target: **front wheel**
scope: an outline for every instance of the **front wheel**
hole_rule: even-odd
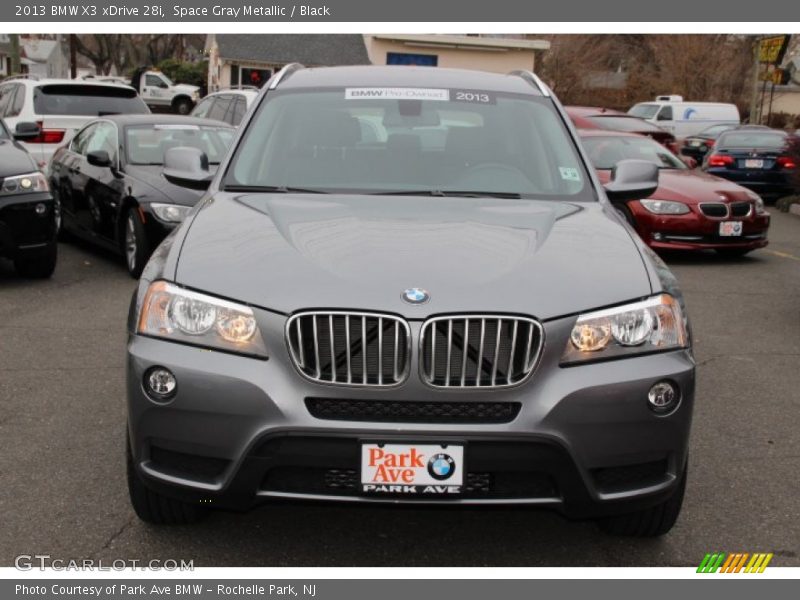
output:
[[[135,207],[130,207],[125,215],[123,242],[123,249],[129,274],[134,278],[138,278],[144,268],[150,253],[150,246],[144,226]]]
[[[193,103],[187,98],[176,100],[173,106],[175,112],[180,115],[188,115],[191,111],[193,107]]]
[[[198,506],[167,497],[147,488],[135,469],[128,439],[126,439],[126,450],[127,460],[126,464],[129,495],[131,504],[137,516],[143,521],[157,525],[181,525],[194,523],[202,519],[205,513],[203,507]]]
[[[687,473],[686,466],[681,474],[680,479],[674,492],[667,500],[655,506],[631,513],[605,518],[598,521],[598,525],[606,533],[619,536],[638,537],[655,537],[663,535],[669,532],[676,522],[681,509],[686,487]]]

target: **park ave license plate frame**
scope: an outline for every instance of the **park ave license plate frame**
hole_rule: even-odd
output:
[[[418,496],[447,495],[457,495],[461,493],[465,475],[464,452],[464,445],[460,443],[435,444],[427,443],[383,443],[361,442],[361,491],[366,494],[398,494]]]

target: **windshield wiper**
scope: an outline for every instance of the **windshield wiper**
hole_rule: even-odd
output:
[[[370,195],[393,195],[447,197],[462,197],[479,198],[484,197],[513,199],[522,199],[521,194],[514,192],[502,192],[480,191],[464,190],[466,191],[454,190],[437,190],[419,190],[397,191],[378,192],[370,193]]]
[[[242,185],[225,185],[222,191],[237,192],[262,193],[305,193],[326,194],[330,192],[322,190],[287,186],[264,186]]]

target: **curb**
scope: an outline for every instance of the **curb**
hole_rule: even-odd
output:
[[[798,216],[800,216],[800,204],[796,203],[795,203],[789,206],[789,213]]]

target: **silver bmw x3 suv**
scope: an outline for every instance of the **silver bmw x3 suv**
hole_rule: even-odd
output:
[[[605,188],[597,181],[563,108],[548,88],[532,73],[491,74],[459,70],[394,67],[305,68],[291,64],[272,78],[245,119],[226,159],[212,175],[200,149],[183,147],[166,150],[164,174],[170,181],[209,190],[183,223],[159,247],[145,269],[131,304],[127,353],[128,476],[131,499],[139,518],[156,523],[191,522],[209,507],[243,509],[270,499],[447,504],[512,504],[554,508],[571,518],[594,518],[611,533],[650,536],[666,533],[676,521],[684,494],[695,368],[683,301],[672,274],[619,217],[613,203],[648,196],[657,186],[658,170],[651,162],[622,160]]]

